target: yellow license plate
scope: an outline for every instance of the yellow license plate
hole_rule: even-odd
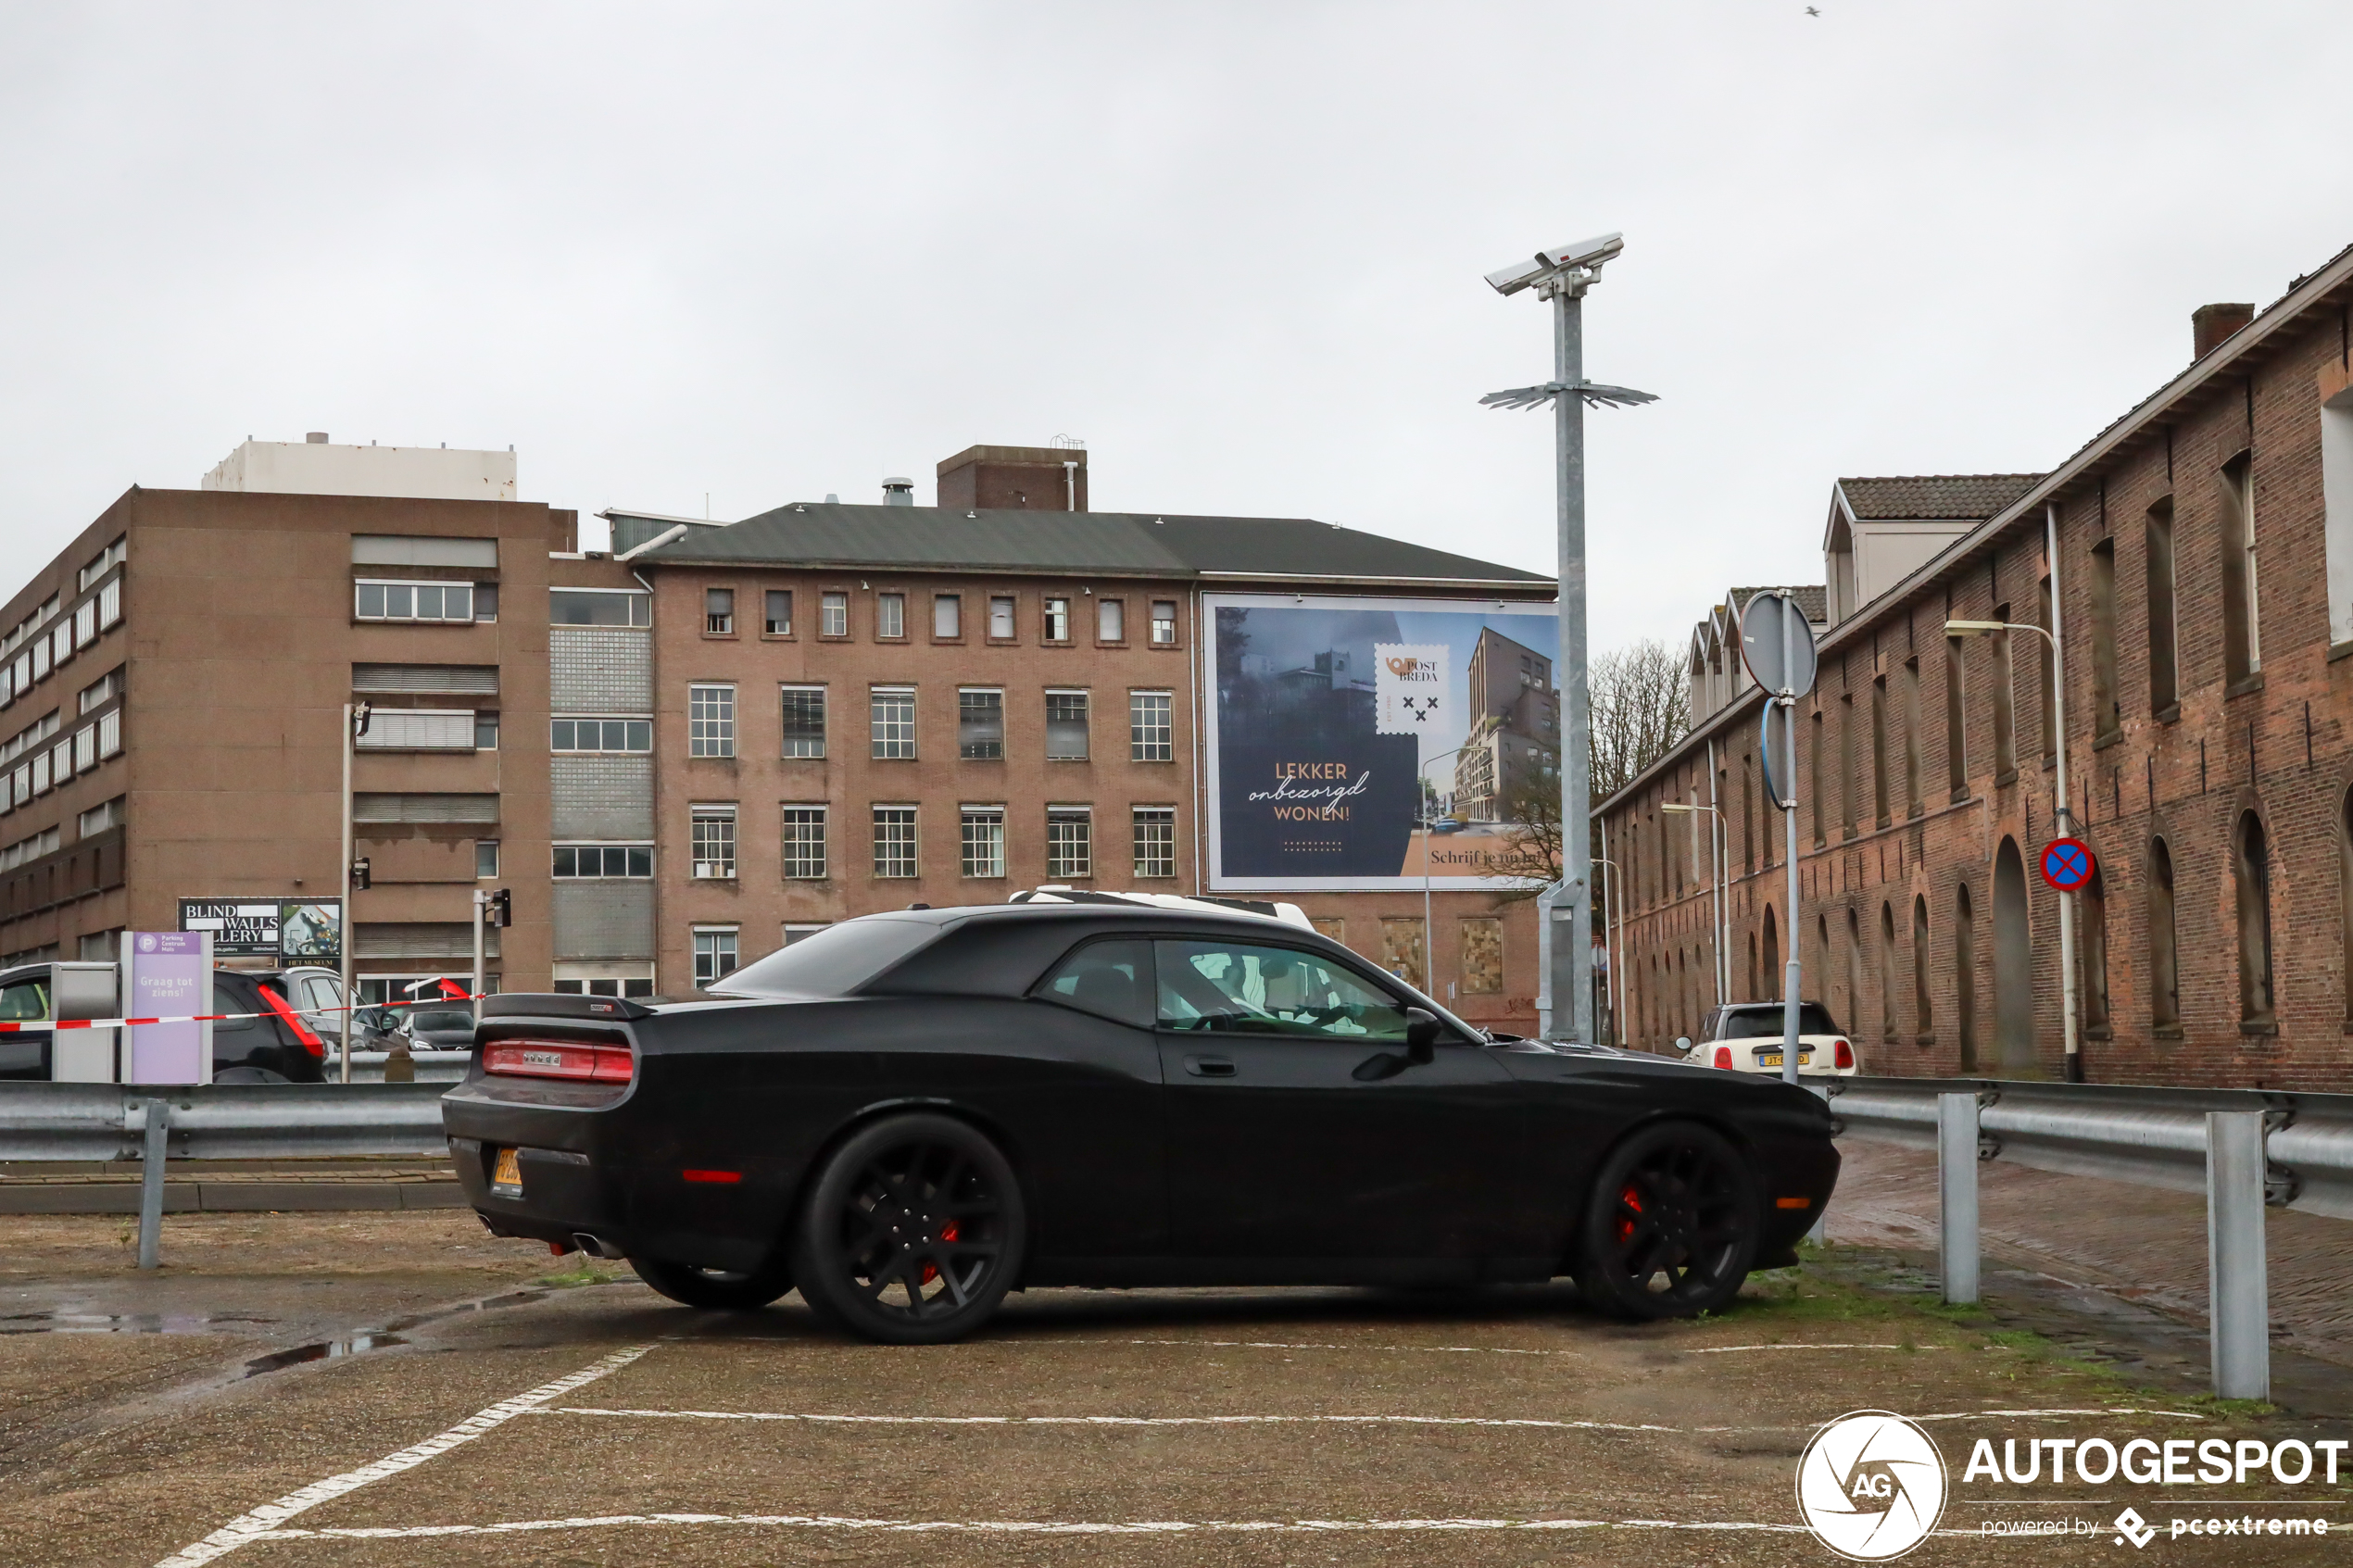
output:
[[[1770,1052],[1759,1052],[1755,1059],[1759,1067],[1771,1067],[1778,1068],[1783,1064],[1784,1055],[1780,1050]],[[1800,1052],[1799,1064],[1803,1066],[1810,1062],[1811,1059],[1810,1049]]]
[[[502,1148],[497,1150],[494,1170],[493,1180],[494,1186],[513,1188],[520,1192],[522,1183],[516,1149],[512,1148]]]

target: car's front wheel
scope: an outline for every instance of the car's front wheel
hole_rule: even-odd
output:
[[[720,1311],[754,1311],[774,1301],[793,1288],[789,1273],[780,1262],[749,1273],[721,1271],[634,1256],[628,1261],[642,1281],[660,1294],[686,1306]]]
[[[1758,1226],[1755,1182],[1745,1160],[1722,1135],[1701,1124],[1679,1122],[1657,1124],[1634,1134],[1607,1156],[1590,1199],[1574,1273],[1581,1291],[1596,1309],[1618,1316],[1643,1320],[1689,1316],[1723,1307],[1736,1296],[1755,1255]]]
[[[1022,1266],[1026,1219],[1020,1186],[1009,1161],[988,1137],[965,1123],[935,1113],[889,1117],[854,1134],[828,1159],[804,1203],[795,1232],[793,1270],[803,1297],[821,1319],[863,1337],[887,1343],[925,1344],[953,1340],[975,1331],[996,1309]]]

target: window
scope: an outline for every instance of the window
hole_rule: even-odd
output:
[[[1502,919],[1494,916],[1465,916],[1459,923],[1462,956],[1462,991],[1467,995],[1498,995],[1504,991],[1504,975]],[[1679,1015],[1683,1009],[1680,996],[1676,1005]]]
[[[789,636],[792,633],[793,595],[791,590],[771,590],[764,591],[764,608],[763,632],[768,636]]]
[[[31,762],[31,788],[35,795],[45,794],[52,786],[52,759],[49,751],[44,750]]]
[[[356,620],[428,622],[470,622],[474,619],[473,588],[471,583],[371,582],[362,580],[356,584]]]
[[[1091,876],[1091,808],[1083,807],[1051,807],[1048,813],[1048,875],[1055,879],[1084,879]]]
[[[2153,838],[2150,845],[2149,914],[2150,973],[2152,1024],[2159,1030],[2171,1030],[2178,1038],[2181,1022],[2174,870],[2168,844],[2161,838]]]
[[[821,616],[820,635],[826,637],[846,637],[848,633],[847,594],[840,592],[830,592],[821,595]]]
[[[1173,761],[1172,693],[1139,691],[1130,694],[1131,759],[1138,761]]]
[[[1818,692],[1810,717],[1808,756],[1813,835],[1814,844],[1818,847],[1826,844],[1826,797],[1824,788],[1825,712]],[[1686,819],[1692,847],[1692,881],[1696,882],[1700,875],[1697,866],[1697,838],[1698,814],[1694,812]],[[1695,791],[1691,801],[1695,804]]]
[[[738,933],[736,927],[698,929],[693,933],[695,981],[698,987],[706,987],[731,973],[738,967]]]
[[[1099,598],[1097,602],[1098,641],[1104,643],[1118,643],[1125,641],[1124,601],[1116,598]]]
[[[1898,717],[1902,734],[1900,746],[1903,772],[1903,794],[1907,815],[1918,816],[1923,809],[1920,786],[1921,758],[1920,735],[1921,719],[1919,662],[1917,659],[1906,659],[1900,671],[1901,686]]]
[[[967,878],[1001,878],[1005,873],[1004,852],[1004,811],[1001,806],[963,806],[961,814],[961,873]]]
[[[471,709],[400,709],[378,708],[371,712],[366,733],[357,737],[355,745],[361,749],[405,750],[473,750],[477,745],[477,713]]]
[[[782,740],[781,756],[790,759],[821,759],[826,756],[826,692],[824,686],[785,686],[780,689]]]
[[[1183,1032],[1244,1034],[1360,1043],[1404,1040],[1408,1025],[1403,1006],[1327,958],[1289,948],[1215,940],[1163,940],[1155,943],[1158,1022],[1162,1027]]]
[[[938,595],[934,597],[933,636],[941,640],[954,640],[962,637],[961,614],[961,596],[954,595]]]
[[[1957,1011],[1956,1018],[1960,1070],[1965,1073],[1974,1071],[1976,1064],[1976,1033],[1975,1029],[1977,973],[1972,901],[1967,884],[1957,886],[1954,928],[1954,943]]]
[[[1957,801],[1966,797],[1968,791],[1968,762],[1965,724],[1966,708],[1965,670],[1960,639],[1947,637],[1945,644],[1945,705],[1948,787],[1951,799]]]
[[[2054,642],[2047,636],[2032,638],[2037,659],[2039,719],[2042,759],[2046,766],[2051,764],[2056,755],[2057,706],[2057,668],[2053,653]],[[2053,626],[2055,611],[2051,576],[2045,575],[2038,582],[2037,624],[2047,633]]]
[[[1000,689],[965,688],[959,691],[959,756],[965,759],[998,759],[1003,757],[1003,711]]]
[[[905,595],[897,593],[885,593],[877,596],[876,636],[881,639],[902,639],[906,636],[905,619]]]
[[[95,640],[97,633],[97,608],[94,600],[81,605],[75,612],[73,621],[76,646],[85,646]]]
[[[1008,596],[992,596],[989,601],[988,636],[993,640],[1007,641],[1016,637],[1015,598]]]
[[[2275,1024],[2268,843],[2263,824],[2254,811],[2242,812],[2233,839],[2242,1028],[2266,1031]]]
[[[2112,1038],[2108,949],[2108,931],[2104,881],[2101,872],[2095,869],[2079,901],[2083,919],[2082,955],[2083,993],[2083,1019],[2087,1033],[2095,1039]]]
[[[1891,781],[1888,769],[1887,727],[1888,693],[1886,676],[1875,678],[1870,689],[1871,763],[1873,778],[1873,797],[1877,827],[1887,827],[1891,821]]]
[[[552,875],[558,879],[643,880],[653,875],[653,847],[650,844],[630,845],[609,844],[605,845],[557,845],[552,847]],[[496,875],[495,868],[479,875]]]
[[[1048,760],[1087,760],[1088,756],[1088,693],[1081,691],[1051,691],[1046,694],[1047,739],[1046,757]]]
[[[1139,878],[1172,878],[1176,874],[1175,844],[1176,812],[1172,806],[1139,806],[1133,808],[1134,875]]]
[[[733,635],[735,629],[735,595],[732,589],[711,588],[705,591],[705,633],[712,635]]]
[[[651,721],[647,719],[558,719],[551,721],[551,750],[558,753],[623,754],[649,753],[651,748]]]
[[[1176,639],[1176,606],[1174,601],[1155,600],[1151,605],[1151,641],[1155,646],[1173,646]]]
[[[78,712],[87,714],[98,707],[120,695],[124,689],[124,671],[119,669],[83,689],[79,695]]]
[[[499,876],[499,841],[493,839],[480,839],[475,841],[475,874],[478,879]]]
[[[875,874],[877,878],[908,879],[917,877],[916,807],[900,805],[873,807],[873,834]]]
[[[118,578],[102,585],[98,597],[100,630],[109,628],[120,621],[122,613],[122,582]]]
[[[1068,642],[1070,638],[1070,622],[1069,601],[1066,597],[1049,597],[1044,602],[1044,637],[1046,641],[1055,643]]]
[[[119,709],[102,715],[98,721],[99,740],[99,753],[102,758],[115,755],[122,749],[121,734],[122,711]]]
[[[689,756],[695,758],[733,758],[736,754],[735,687],[731,684],[692,684],[689,689]]]
[[[31,681],[36,682],[46,677],[51,668],[51,645],[48,637],[44,636],[36,641],[30,656],[31,662],[30,671]],[[19,688],[26,684],[20,674]],[[20,659],[19,668],[23,667]]]
[[[823,805],[786,805],[782,811],[782,875],[788,880],[822,880],[827,876],[827,809]]]
[[[2152,505],[2145,519],[2146,558],[2150,698],[2153,718],[2171,718],[2178,708],[2177,630],[2172,497],[2168,496]]]
[[[53,663],[60,665],[68,660],[73,654],[72,629],[69,622],[61,622],[51,635],[53,646]]]
[[[2353,387],[2332,395],[2320,408],[2324,556],[2329,604],[2329,635],[2332,646],[2353,642]]]
[[[1897,976],[1897,938],[1892,905],[1883,902],[1881,913],[1881,1034],[1883,1039],[1894,1043],[1898,1037],[1898,1017],[1896,1000]]]
[[[733,803],[692,806],[691,814],[692,876],[698,879],[733,879],[736,874],[736,809]]]
[[[2220,531],[2222,554],[2223,621],[2227,679],[2233,684],[2249,678],[2261,671],[2256,535],[2250,453],[2242,452],[2226,462],[2218,476],[2221,497]]]
[[[2090,552],[2090,611],[2092,638],[2093,729],[2095,741],[2120,734],[2121,729],[2118,673],[2115,542],[2112,537],[2097,543]]]
[[[1929,952],[1930,935],[1928,908],[1924,896],[1916,896],[1912,914],[1912,969],[1915,1037],[1919,1044],[1927,1044],[1932,1032],[1932,1020]]]
[[[649,627],[651,595],[639,590],[551,589],[550,624],[557,626]]]
[[[85,839],[124,823],[126,797],[118,797],[100,805],[79,813],[77,822],[78,837]]]
[[[871,756],[875,759],[913,759],[916,756],[915,733],[915,694],[912,687],[875,687],[870,694]]]
[[[1991,636],[1994,669],[1992,696],[1995,784],[2006,784],[2017,774],[2014,694],[2014,665],[2010,633],[2005,630]],[[2009,619],[2009,606],[2006,602],[1994,607],[1990,619],[2006,623]]]
[[[95,766],[97,759],[95,725],[85,725],[75,733],[73,739],[74,771],[78,772],[85,771]]]
[[[1091,941],[1076,949],[1032,994],[1118,1022],[1147,1029],[1154,1022],[1151,944],[1141,940],[1117,939]]]
[[[1852,694],[1843,694],[1839,700],[1840,793],[1843,837],[1850,838],[1856,836],[1858,823],[1858,794],[1856,770],[1856,717]],[[1747,812],[1745,798],[1746,781],[1743,773],[1743,826]],[[1727,823],[1727,847],[1729,859],[1729,827]]]

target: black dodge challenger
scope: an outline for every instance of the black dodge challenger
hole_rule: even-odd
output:
[[[797,1287],[820,1320],[877,1341],[937,1342],[972,1332],[1013,1288],[1051,1286],[1435,1285],[1573,1278],[1595,1306],[1629,1317],[1680,1316],[1724,1304],[1752,1269],[1785,1266],[1832,1191],[1839,1164],[1826,1107],[1805,1089],[1644,1055],[1491,1036],[1314,932],[1256,915],[1083,904],[908,910],[849,920],[754,962],[712,988],[723,999],[671,1005],[585,996],[503,995],[484,1001],[470,1076],[443,1100],[446,1129],[468,1198],[494,1232],[626,1259],[657,1291],[696,1308],[756,1309]]]

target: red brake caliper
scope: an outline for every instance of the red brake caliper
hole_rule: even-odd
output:
[[[960,1238],[960,1227],[956,1222],[950,1221],[941,1228],[940,1240],[953,1243]],[[927,1286],[935,1282],[939,1275],[935,1264],[925,1263],[921,1275],[921,1284]]]
[[[1638,1191],[1630,1184],[1620,1194],[1620,1204],[1637,1214],[1643,1212]],[[1621,1218],[1617,1225],[1617,1238],[1621,1246],[1630,1240],[1635,1226],[1632,1219]]]

